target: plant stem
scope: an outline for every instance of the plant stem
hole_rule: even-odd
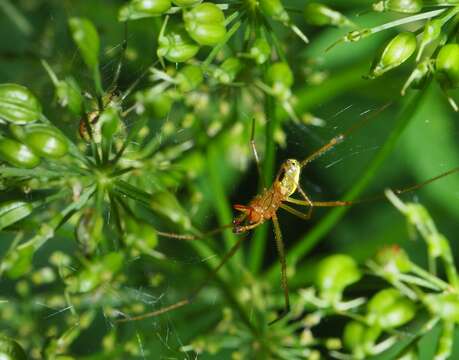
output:
[[[274,174],[275,152],[275,147],[274,134],[279,124],[279,116],[276,116],[274,98],[268,95],[265,98],[265,112],[267,120],[265,136],[265,158],[263,164],[263,182],[260,178],[260,183],[268,185],[272,183],[272,179]],[[250,263],[249,263],[251,272],[255,274],[259,271],[264,257],[267,238],[267,232],[269,227],[267,223],[266,223],[256,229],[252,239],[250,253]]]
[[[344,195],[343,200],[351,201],[357,198],[368,185],[391,152],[392,152],[405,128],[416,113],[428,89],[418,92],[410,99],[407,102],[398,115],[391,133],[384,144],[379,150],[368,166],[365,172],[350,190]],[[290,266],[295,264],[303,257],[330,232],[333,228],[346,213],[350,207],[337,207],[329,212],[323,219],[290,250],[287,255],[287,262]],[[267,276],[271,278],[275,277],[279,272],[279,264],[273,264],[267,272]]]
[[[230,204],[227,199],[225,190],[223,185],[223,181],[220,174],[219,164],[221,160],[219,155],[220,153],[215,144],[210,144],[208,149],[207,156],[208,171],[213,201],[213,206],[217,213],[217,216],[220,226],[224,226],[231,223],[232,219],[232,213]],[[225,240],[225,251],[227,251],[235,244],[237,240],[234,234],[228,228],[222,232]],[[241,252],[237,252],[230,261],[234,271],[234,266],[236,262],[240,264],[241,262]]]

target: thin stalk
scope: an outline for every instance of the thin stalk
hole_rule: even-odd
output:
[[[231,223],[232,219],[232,215],[231,206],[228,200],[223,184],[224,182],[220,174],[219,167],[221,160],[219,156],[219,152],[214,144],[211,144],[208,148],[207,157],[208,171],[213,201],[213,206],[217,212],[217,216],[220,226],[224,226]],[[225,244],[225,251],[228,251],[237,241],[236,237],[229,228],[223,231],[223,235]],[[229,262],[230,262],[235,271],[234,265],[237,263],[242,264],[242,252],[238,251]]]
[[[392,131],[386,141],[376,154],[361,177],[345,195],[342,200],[351,201],[357,198],[370,183],[393,150],[404,130],[416,113],[428,90],[418,92],[407,101],[397,117]],[[329,212],[323,219],[290,250],[287,256],[287,262],[290,266],[297,263],[303,257],[328,234],[339,221],[348,211],[350,207],[337,207]],[[271,278],[275,277],[279,272],[279,264],[273,264],[267,272],[267,276]]]
[[[265,112],[267,120],[265,135],[265,157],[263,163],[263,182],[260,178],[260,183],[264,183],[268,186],[272,183],[272,179],[274,174],[275,156],[275,147],[274,134],[279,125],[279,116],[276,116],[274,98],[269,95],[265,97]],[[265,252],[267,237],[267,232],[269,227],[267,223],[257,228],[254,232],[251,244],[250,257],[250,262],[249,264],[251,272],[255,274],[258,273],[261,267]]]

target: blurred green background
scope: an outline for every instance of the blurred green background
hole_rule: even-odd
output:
[[[390,103],[388,107],[334,149],[305,168],[301,181],[303,187],[313,200],[337,200],[361,178],[372,158],[385,142],[403,106],[419,94],[411,89],[404,99],[399,94],[410,68],[409,63],[374,81],[362,79],[367,73],[376,50],[396,32],[388,31],[356,43],[341,44],[326,53],[327,46],[346,33],[346,29],[320,29],[307,27],[298,16],[298,23],[311,39],[311,44],[305,47],[298,39],[290,37],[291,47],[286,53],[295,73],[294,93],[297,98],[297,113],[312,113],[326,122],[323,128],[294,123],[281,115],[284,144],[275,143],[275,169],[287,158],[302,159],[331,138],[355,124],[366,112]],[[16,14],[7,13],[6,1],[0,0],[0,83],[13,82],[26,85],[39,97],[49,118],[66,133],[74,133],[79,123],[55,105],[52,85],[39,60],[44,57],[59,74],[72,74],[84,83],[90,80],[68,32],[67,19],[72,16],[88,17],[97,26],[102,42],[102,71],[105,82],[113,77],[116,61],[112,53],[123,41],[123,27],[116,19],[118,10],[123,1],[95,0],[14,0]],[[424,93],[416,106],[415,115],[365,192],[363,198],[381,194],[385,188],[403,188],[435,176],[459,164],[457,115],[452,110],[434,82]],[[218,225],[218,203],[247,203],[257,192],[259,178],[249,150],[250,107],[258,104],[249,104],[234,121],[244,125],[244,131],[234,135],[229,132],[212,143],[193,150],[178,159],[177,164],[190,162],[197,167],[197,178],[190,180],[203,196],[194,210],[183,189],[191,184],[175,184],[176,195],[202,229],[211,229]],[[425,266],[425,248],[418,238],[410,238],[404,218],[385,199],[354,206],[345,215],[298,264],[290,278],[291,292],[310,285],[314,267],[321,258],[332,253],[347,253],[361,263],[385,245],[397,243],[404,247],[412,259]],[[126,326],[121,332],[133,334],[142,353],[131,358],[165,359],[195,358],[176,350],[209,331],[221,315],[221,306],[198,300],[192,305],[159,318]],[[143,259],[128,265],[132,272],[140,271],[146,276],[161,274],[164,283],[157,289],[126,287],[125,292],[138,292],[138,298],[152,296],[152,300],[161,295],[160,303],[166,305],[186,295],[204,279],[203,260],[189,246],[162,238],[158,249],[168,257],[163,261]],[[406,200],[419,202],[427,207],[441,232],[450,240],[453,252],[457,253],[457,225],[459,210],[459,174],[454,174],[422,189],[402,196]],[[130,23],[128,31],[128,59],[121,75],[119,88],[126,88],[152,60],[159,23],[148,19]],[[95,323],[83,332],[71,348],[75,358],[93,359],[114,358],[113,354],[105,356],[100,347],[101,340],[113,327],[100,311]],[[311,221],[305,222],[281,211],[279,217],[288,253],[333,210],[316,208]],[[258,254],[248,239],[241,255],[249,265],[254,257],[262,260],[262,271],[251,275],[255,280],[263,277],[270,267],[278,262],[273,237],[269,229],[266,244]],[[26,311],[37,310],[29,320],[43,329],[60,320],[56,309],[41,308],[36,297],[49,291],[59,293],[59,288],[35,288],[29,295]],[[369,1],[326,1],[361,25],[378,24],[392,18],[385,14],[355,16],[369,7]],[[35,260],[37,264],[45,264],[47,256],[57,249],[75,250],[71,226],[63,228],[39,253]],[[21,324],[0,320],[0,330],[21,342]],[[0,298],[15,298],[15,282],[0,278]],[[431,359],[436,336],[435,330],[423,339],[423,359]],[[255,135],[262,159],[265,153],[265,128],[259,128]],[[0,235],[0,254],[6,250],[14,234],[3,231]],[[358,293],[370,293],[380,286],[369,281],[358,289]],[[223,296],[216,286],[205,290],[207,300]],[[198,359],[226,359],[230,356],[224,353],[199,355]],[[270,289],[280,296],[279,275],[274,273]],[[316,85],[310,78],[317,72],[327,77]],[[220,235],[211,239],[215,248],[222,252]],[[215,110],[210,109],[205,120],[209,125],[215,114]],[[288,2],[292,8],[301,7],[302,0]],[[455,354],[452,358],[459,357],[459,344]],[[222,186],[215,190],[214,181]],[[177,144],[182,140],[177,131]],[[226,97],[230,107],[233,99]],[[240,279],[234,278],[234,288]],[[174,116],[184,115],[177,111]]]

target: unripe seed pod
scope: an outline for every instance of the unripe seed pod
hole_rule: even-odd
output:
[[[178,84],[179,89],[183,92],[187,92],[191,91],[195,89],[202,83],[203,79],[203,73],[201,67],[193,65],[188,65],[180,69],[176,77]]]
[[[118,110],[115,106],[110,106],[104,110],[100,116],[99,119],[101,130],[102,137],[106,140],[111,140],[113,136],[121,130],[121,124],[122,122],[120,118]]]
[[[383,11],[390,11],[404,13],[417,13],[421,11],[423,6],[423,0],[383,0],[373,4],[373,10],[382,12]]]
[[[382,329],[390,329],[398,327],[407,323],[412,320],[416,312],[416,306],[412,301],[405,297],[397,290],[393,288],[389,288],[380,291],[374,295],[367,305],[367,319],[368,323],[379,327]]]
[[[343,290],[348,286],[358,281],[361,277],[361,273],[355,261],[350,256],[342,254],[338,254],[336,255],[328,256],[319,263],[315,282],[320,291],[323,298],[333,303],[341,300]]]
[[[171,8],[171,0],[132,0],[130,3],[120,9],[118,16],[119,21],[125,21],[143,18],[147,17],[151,17],[160,16]]]
[[[259,0],[259,5],[263,13],[272,18],[275,20],[285,23],[289,22],[290,18],[287,12],[282,4],[281,0]]]
[[[449,88],[454,88],[459,86],[459,44],[447,44],[441,48],[437,56],[436,61],[436,69],[439,79],[443,84],[445,86]]]
[[[254,59],[257,64],[262,64],[266,62],[269,58],[271,54],[271,48],[267,40],[263,38],[257,38],[252,47],[250,48],[249,55],[252,59]]]
[[[397,35],[392,39],[389,42],[384,48],[380,56],[374,61],[369,77],[371,78],[375,78],[399,66],[410,58],[415,51],[417,46],[416,36],[410,32],[404,32]]]
[[[376,254],[375,261],[387,271],[394,273],[405,273],[410,271],[412,267],[412,264],[408,256],[404,250],[397,245],[386,247],[381,250]]]
[[[304,13],[304,17],[307,23],[311,25],[318,26],[327,26],[325,25],[341,26],[350,25],[351,23],[344,15],[339,12],[332,9],[325,5],[318,3],[310,3],[305,6]]]
[[[173,3],[178,6],[183,7],[187,7],[195,5],[201,2],[203,0],[172,0]]]
[[[176,27],[168,31],[164,36],[161,36],[158,40],[158,44],[159,42],[157,53],[158,57],[162,58],[163,57],[172,62],[184,62],[194,57],[199,50],[199,45],[194,42],[187,33],[184,28]]]
[[[33,168],[39,165],[40,159],[29,147],[17,141],[4,137],[0,137],[0,158],[12,165],[16,167],[23,168]]]
[[[25,144],[32,149],[34,153],[46,158],[59,158],[67,154],[68,150],[68,144],[67,140],[64,136],[51,126],[40,124],[33,124],[23,128],[23,136],[20,140]]]
[[[21,85],[8,83],[6,84],[0,84],[0,122],[4,121],[16,124],[26,124],[34,122],[38,120],[41,114],[41,105],[35,96],[25,87]]]
[[[0,359],[5,360],[27,360],[27,356],[21,346],[14,340],[6,336],[0,335]]]
[[[224,84],[228,84],[234,81],[234,80],[242,68],[243,66],[242,62],[238,58],[230,57],[223,62],[220,67],[216,69],[214,75],[216,79],[220,82]]]
[[[202,3],[189,10],[191,11],[184,12],[183,17],[185,23],[185,27],[190,36],[201,45],[207,45],[212,46],[216,45],[222,41],[226,35],[225,18],[222,10],[216,5],[212,3]]]

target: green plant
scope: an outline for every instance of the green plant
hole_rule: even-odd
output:
[[[385,201],[317,211],[309,222],[279,217],[286,242],[286,264],[293,309],[286,317],[268,327],[284,307],[278,260],[271,252],[269,227],[261,225],[211,281],[205,282],[220,259],[240,238],[228,229],[233,219],[232,203],[245,203],[261,190],[261,184],[271,184],[276,169],[288,158],[303,159],[330,139],[356,124],[359,130],[308,167],[301,182],[314,201],[355,200],[373,182],[373,194],[387,185],[418,183],[457,164],[454,123],[436,88],[430,85],[432,74],[452,101],[457,81],[456,47],[457,4],[453,2],[385,1],[373,5],[378,15],[354,16],[370,7],[362,1],[317,3],[296,1],[249,0],[221,2],[145,0],[60,2],[0,0],[0,11],[8,16],[0,24],[0,307],[0,357],[42,359],[103,358],[305,359],[336,358],[414,358],[427,340],[439,358],[454,357],[454,325],[456,321],[456,273],[453,242],[458,206],[452,199],[458,179],[453,175],[416,193],[445,230],[445,236],[439,234],[423,207],[389,196],[416,227],[428,246],[428,265],[422,264],[422,248],[407,242],[401,247],[386,246],[404,237],[404,230]],[[135,323],[118,321],[165,307],[183,298],[193,299],[192,304],[160,316]],[[258,188],[250,147],[252,118],[263,171]],[[401,100],[387,89],[406,89],[413,84],[421,89]],[[351,29],[342,41],[368,40],[324,50]],[[382,49],[371,69],[372,81],[362,80],[378,47]],[[372,121],[359,122],[359,116],[384,107]],[[409,75],[406,64],[416,53],[417,61]],[[380,248],[384,248],[363,267],[359,266]],[[445,275],[434,266],[435,260],[443,263]],[[384,280],[367,285],[374,275]],[[401,74],[410,80],[403,84],[397,78]],[[306,178],[320,185],[311,187]]]

